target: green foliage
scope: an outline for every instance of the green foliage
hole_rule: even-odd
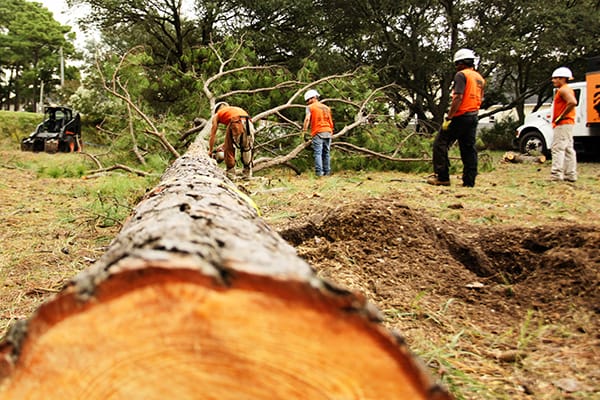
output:
[[[57,81],[55,77],[59,70],[60,64],[60,50],[67,57],[74,54],[73,36],[69,34],[71,28],[60,24],[53,18],[51,13],[39,3],[22,0],[8,0],[0,3],[0,15],[4,15],[0,20],[0,41],[2,45],[0,51],[0,68],[4,71],[10,71],[11,80],[1,83],[3,97],[1,103],[12,103],[17,109],[24,105],[29,110],[33,110],[38,99],[40,83],[44,82],[44,90],[47,96],[51,95],[55,89]]]
[[[345,141],[359,147],[367,149],[385,156],[397,159],[424,159],[431,151],[431,136],[415,132],[413,128],[398,129],[394,119],[382,119],[377,122],[356,130],[351,133]],[[383,171],[422,172],[431,169],[430,161],[394,161],[365,154],[351,151],[338,151],[335,161],[336,167],[340,169],[365,170],[372,171],[378,170]]]
[[[88,211],[95,216],[98,225],[102,227],[109,227],[122,222],[131,212],[134,205],[138,203],[148,187],[156,183],[154,179],[150,178],[146,179],[125,174],[114,174],[105,179],[100,178],[97,185],[92,189],[95,194],[95,199],[89,206]]]
[[[42,122],[43,114],[39,114],[27,112],[12,112],[0,110],[0,138],[9,138],[13,143],[18,144],[22,138],[27,136],[34,131],[37,125]]]
[[[515,135],[516,128],[520,125],[513,118],[509,117],[494,123],[493,127],[489,128],[483,128],[479,134],[479,137],[482,141],[485,149],[492,150],[510,150],[514,147],[513,142]]]
[[[131,150],[135,143],[144,154],[158,154],[159,165],[171,158],[155,139],[144,133],[149,126],[136,115],[130,116],[121,100],[105,95],[101,77],[113,85],[113,72],[120,67],[118,81],[134,101],[172,140],[194,117],[210,117],[210,104],[222,100],[246,109],[253,116],[286,103],[295,95],[294,106],[264,117],[267,122],[288,125],[275,134],[275,129],[259,133],[258,143],[274,142],[258,150],[257,156],[283,155],[299,143],[283,136],[298,129],[304,117],[304,105],[299,90],[329,74],[355,70],[354,77],[327,81],[314,86],[332,109],[337,131],[355,120],[358,105],[376,88],[387,84],[384,97],[373,99],[364,110],[375,119],[393,109],[399,119],[387,128],[380,124],[350,131],[342,140],[385,154],[394,154],[398,145],[403,144],[394,156],[418,158],[430,152],[430,138],[402,134],[403,119],[416,114],[421,122],[437,125],[447,108],[454,69],[451,60],[453,51],[464,46],[474,48],[482,57],[480,69],[488,81],[487,101],[511,102],[528,90],[538,93],[547,93],[547,70],[560,60],[581,59],[583,52],[592,53],[598,46],[593,39],[597,24],[586,24],[586,37],[564,42],[565,49],[554,49],[556,43],[547,41],[548,31],[560,37],[572,32],[578,17],[591,20],[599,14],[588,1],[582,3],[584,11],[569,6],[557,16],[540,2],[499,1],[467,7],[463,1],[448,6],[417,1],[364,3],[358,0],[321,2],[277,0],[258,2],[234,0],[226,4],[212,1],[198,3],[192,18],[183,15],[173,2],[158,0],[152,10],[140,1],[72,0],[92,6],[94,12],[87,20],[102,29],[107,50],[100,59],[103,77],[93,70],[86,79],[85,88],[76,92],[72,99],[77,108],[109,132],[106,138],[116,152],[114,159],[134,161]],[[350,154],[336,149],[337,168],[418,170],[429,168],[428,163],[391,162],[360,154]],[[479,148],[503,147],[504,136],[489,132],[484,134]],[[310,167],[310,150],[292,162]],[[202,86],[217,74],[222,74],[208,86],[214,98],[206,98]],[[466,25],[456,20],[455,14],[473,22]],[[122,65],[119,57],[134,48]],[[288,81],[295,83],[267,90],[261,88],[274,87]]]
[[[86,172],[90,167],[84,163],[74,162],[68,162],[68,163],[56,165],[55,164],[45,165],[37,165],[37,173],[38,177],[63,178],[76,178],[84,176]],[[69,154],[70,157],[76,157],[76,156]]]
[[[600,8],[596,0],[586,0],[573,2],[547,1],[538,0],[525,2],[518,0],[492,0],[485,3],[481,2],[473,3],[473,10],[477,17],[478,22],[467,38],[468,42],[480,50],[482,58],[482,69],[485,75],[489,75],[485,97],[496,98],[507,97],[505,104],[515,103],[518,115],[518,120],[522,122],[525,116],[524,107],[525,99],[537,98],[538,103],[548,98],[553,91],[549,80],[552,70],[561,65],[570,65],[578,79],[583,79],[586,65],[586,58],[600,54],[600,45],[597,39],[599,31]]]
[[[86,116],[86,118],[94,123],[100,123],[106,118],[119,113],[119,110],[123,108],[123,106],[120,102],[113,98],[108,97],[107,92],[96,87],[81,85],[70,98],[69,102],[73,108],[77,110],[81,113]]]

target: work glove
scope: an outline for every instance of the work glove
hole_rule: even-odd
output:
[[[451,123],[451,120],[445,120],[442,125],[442,131],[446,131],[448,130]]]

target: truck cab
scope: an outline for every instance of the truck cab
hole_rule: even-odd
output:
[[[589,81],[569,83],[569,86],[574,90],[577,101],[575,123],[573,129],[574,148],[578,154],[600,154],[600,123],[593,122],[596,115],[589,115],[595,110],[592,103],[589,108],[587,103],[594,100],[592,93],[588,93],[589,87]],[[525,118],[524,124],[518,127],[516,133],[516,138],[520,152],[527,154],[542,154],[550,158],[551,154],[550,151],[553,139],[552,116],[552,106],[550,109],[539,111],[532,113]]]

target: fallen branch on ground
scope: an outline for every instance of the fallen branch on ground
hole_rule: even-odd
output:
[[[364,148],[345,142],[333,142],[331,147],[337,147],[341,149],[346,151],[350,150],[360,152],[372,156],[390,161],[397,162],[431,162],[431,158],[398,158],[380,153]]]
[[[108,172],[116,170],[124,170],[128,172],[133,173],[139,176],[147,176],[152,175],[145,171],[140,170],[121,164],[117,164],[112,166],[104,168],[89,171],[85,178],[88,179],[92,179],[105,172]]]

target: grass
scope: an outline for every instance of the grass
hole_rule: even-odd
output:
[[[585,221],[598,220],[599,212],[592,205],[599,204],[600,190],[598,184],[600,169],[597,163],[579,163],[580,178],[576,184],[558,184],[549,181],[550,165],[504,164],[499,162],[502,152],[492,153],[494,170],[480,173],[475,189],[456,186],[448,188],[416,184],[424,182],[426,175],[396,172],[342,172],[325,179],[318,179],[311,175],[298,177],[290,174],[260,179],[247,186],[257,204],[262,208],[268,221],[276,224],[295,212],[291,204],[298,204],[301,210],[304,202],[307,210],[315,205],[313,199],[322,199],[319,203],[333,206],[364,197],[373,197],[396,191],[399,198],[413,208],[424,209],[438,218],[488,225],[517,224],[523,226],[534,226],[552,221],[580,220]],[[455,176],[451,176],[454,186],[461,180]],[[502,174],[502,183],[496,180]],[[455,206],[463,207],[456,211]]]
[[[0,337],[12,321],[30,315],[34,309],[78,272],[88,267],[93,260],[99,257],[116,234],[121,223],[148,188],[156,183],[149,179],[117,173],[96,179],[85,180],[80,178],[82,172],[90,168],[89,161],[80,154],[22,153],[0,146],[0,154],[3,180],[0,184],[0,217],[4,221],[0,231],[0,241],[3,245],[0,250]]]

